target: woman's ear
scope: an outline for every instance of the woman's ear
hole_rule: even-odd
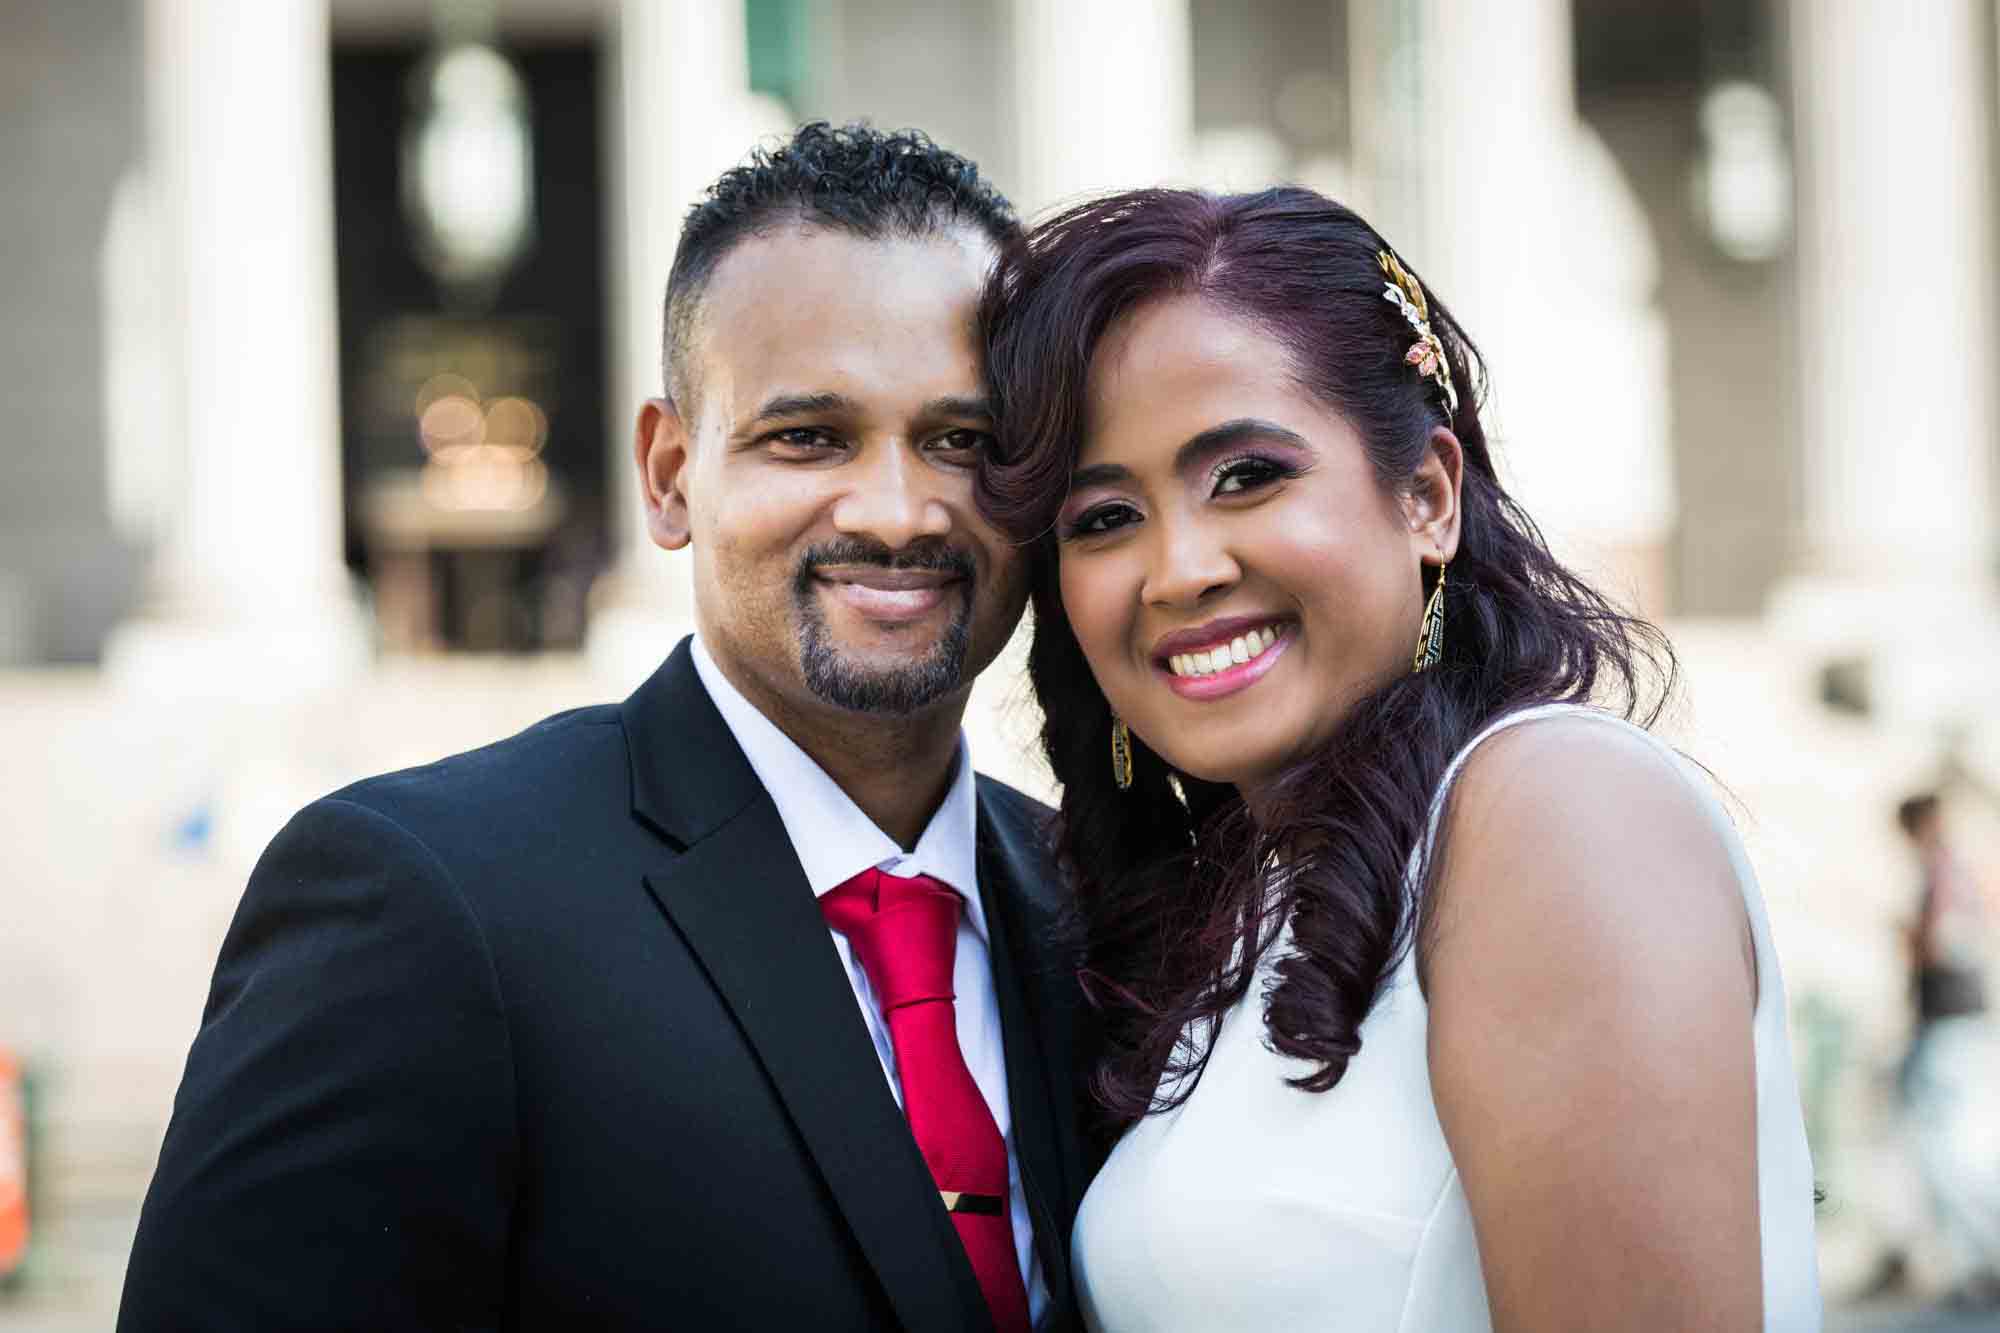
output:
[[[1399,499],[1410,531],[1413,550],[1425,562],[1448,561],[1456,555],[1460,529],[1463,448],[1454,433],[1441,425],[1430,432],[1424,456]]]
[[[635,461],[640,473],[647,529],[652,540],[663,549],[676,550],[689,545],[691,538],[688,503],[685,492],[689,446],[687,428],[671,400],[657,398],[648,400],[639,412],[634,441]]]

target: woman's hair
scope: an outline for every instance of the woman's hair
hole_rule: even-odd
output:
[[[1278,188],[1241,196],[1145,189],[1085,203],[1042,223],[1001,259],[981,310],[1000,437],[977,477],[982,511],[1031,551],[1035,629],[1028,670],[1045,716],[1042,743],[1062,790],[1057,849],[1082,915],[1084,987],[1103,1016],[1107,1046],[1093,1089],[1111,1117],[1123,1123],[1186,1098],[1206,1061],[1205,1033],[1251,986],[1256,961],[1289,918],[1293,944],[1262,999],[1271,1044],[1310,1066],[1293,1082],[1313,1092],[1334,1087],[1360,1046],[1360,1027],[1380,986],[1415,940],[1441,847],[1411,874],[1438,785],[1453,755],[1489,720],[1537,702],[1608,699],[1650,724],[1673,688],[1672,650],[1655,628],[1625,615],[1554,559],[1537,529],[1499,484],[1480,411],[1485,375],[1475,347],[1429,287],[1430,325],[1442,341],[1460,403],[1449,414],[1439,385],[1404,361],[1415,333],[1384,292],[1383,239],[1355,213],[1303,188]],[[1060,599],[1053,530],[1083,438],[1091,360],[1108,330],[1150,300],[1196,296],[1266,332],[1287,350],[1298,383],[1357,429],[1379,484],[1389,493],[1410,484],[1436,426],[1449,426],[1463,447],[1460,538],[1443,599],[1443,657],[1430,670],[1397,678],[1354,704],[1325,744],[1262,790],[1255,824],[1233,789],[1176,773],[1136,735],[1131,788],[1117,789],[1110,761],[1111,710],[1089,669]]]

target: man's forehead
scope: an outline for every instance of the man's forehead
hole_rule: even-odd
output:
[[[745,239],[717,266],[704,295],[695,346],[706,382],[733,387],[731,415],[750,407],[742,399],[778,388],[796,392],[837,389],[839,379],[859,380],[861,388],[893,376],[913,381],[910,388],[943,391],[936,380],[975,381],[978,373],[975,319],[979,292],[996,254],[991,244],[969,227],[954,226],[920,236],[863,237],[825,229],[794,226]],[[958,382],[947,390],[962,393],[969,385]]]
[[[896,234],[874,237],[800,223],[747,236],[722,257],[707,283],[703,302],[708,319],[715,323],[731,322],[737,314],[764,314],[806,301],[829,300],[851,303],[889,286],[892,290],[974,298],[996,256],[993,245],[969,226],[951,225],[915,236]]]

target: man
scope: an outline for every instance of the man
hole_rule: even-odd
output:
[[[1077,995],[1037,834],[1040,806],[971,772],[958,727],[972,679],[1005,644],[1025,601],[1021,561],[973,509],[972,470],[989,431],[974,318],[980,282],[1017,223],[971,164],[917,136],[815,126],[725,176],[687,220],[668,290],[667,395],[640,413],[635,450],[653,540],[693,552],[697,632],[625,704],[561,714],[500,745],[352,786],[297,815],[261,860],[226,941],[134,1247],[120,1328],[1013,1329],[1074,1323],[1065,1246],[1089,1164],[1074,1115]]]
[[[1993,1153],[1991,1128],[2000,1109],[2000,1046],[1989,1018],[1985,971],[1994,937],[1985,892],[1953,849],[1942,799],[1934,792],[1922,792],[1899,803],[1897,820],[1918,858],[1921,880],[1916,917],[1907,929],[1916,1020],[1899,1079],[1916,1161],[1952,1277],[1945,1302],[1958,1309],[1990,1309],[2000,1305],[2000,1156]]]

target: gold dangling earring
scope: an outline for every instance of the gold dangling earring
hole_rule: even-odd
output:
[[[1133,779],[1132,753],[1129,730],[1123,718],[1114,716],[1111,733],[1112,766],[1116,785],[1121,790],[1129,789]]]
[[[1444,622],[1443,601],[1448,561],[1441,563],[1435,587],[1425,606],[1415,653],[1413,657],[1412,672],[1419,673],[1434,665],[1442,656]]]

